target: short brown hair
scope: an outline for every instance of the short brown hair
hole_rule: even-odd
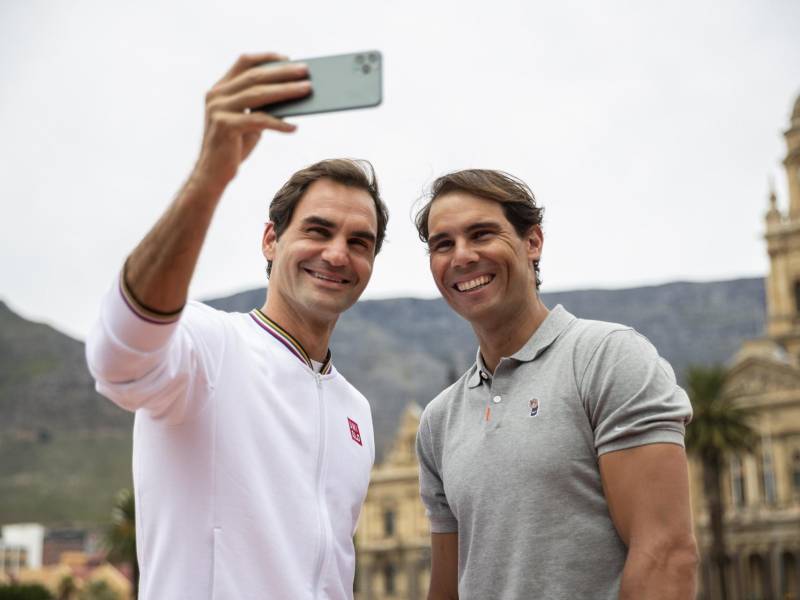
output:
[[[542,226],[544,209],[536,205],[534,194],[526,183],[510,174],[502,171],[479,169],[469,169],[450,173],[437,178],[432,185],[428,200],[416,214],[415,223],[420,239],[427,244],[429,235],[428,220],[432,204],[438,197],[451,192],[463,192],[501,204],[505,216],[520,237],[526,236],[534,226]],[[538,291],[541,282],[538,259],[533,264],[536,277],[536,287]]]
[[[377,229],[375,245],[376,256],[380,250],[384,239],[389,216],[387,208],[380,196],[377,179],[371,162],[361,159],[327,159],[311,165],[294,173],[286,183],[278,190],[270,204],[269,211],[269,220],[273,223],[277,239],[281,236],[291,221],[295,208],[311,184],[320,179],[329,179],[339,184],[367,191],[374,201],[377,220]],[[267,262],[267,277],[271,274],[272,261]]]

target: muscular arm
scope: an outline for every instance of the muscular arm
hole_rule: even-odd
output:
[[[242,56],[206,96],[205,129],[200,156],[188,180],[165,213],[127,259],[125,271],[125,282],[131,294],[145,307],[159,313],[171,313],[179,311],[185,303],[192,274],[215,209],[228,183],[234,178],[239,166],[253,150],[263,130],[268,129],[290,133],[295,127],[263,112],[249,110],[268,104],[307,95],[311,89],[308,81],[298,81],[307,75],[306,66],[289,64],[260,66],[264,62],[283,60],[281,56],[269,53]]]
[[[458,533],[432,533],[431,538],[432,561],[431,570],[431,576],[428,600],[458,600]]]
[[[621,538],[629,548],[621,582],[620,600],[644,598],[655,600],[689,600],[695,598],[697,558],[697,551],[692,529],[688,483],[688,470],[684,449],[678,445],[665,443],[648,445],[607,453],[600,457],[600,471],[611,517]]]

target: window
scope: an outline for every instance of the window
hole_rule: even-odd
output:
[[[389,563],[384,566],[384,575],[385,593],[388,595],[394,595],[396,591],[395,580],[395,569],[393,564]]]
[[[731,482],[733,506],[737,508],[742,508],[746,503],[746,495],[743,468],[741,459],[737,456],[732,456],[730,463]]]
[[[796,280],[794,284],[794,290],[795,308],[796,312],[800,314],[800,280]]]
[[[384,511],[384,533],[386,537],[392,537],[395,533],[395,513],[392,509],[388,509]]]
[[[800,495],[800,450],[794,450],[792,457],[792,482],[795,495]]]

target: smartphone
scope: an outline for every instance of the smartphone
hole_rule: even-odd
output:
[[[378,106],[382,101],[382,55],[377,49],[354,53],[313,58],[290,62],[301,62],[308,65],[312,91],[310,95],[303,98],[263,106],[259,109],[278,117],[287,117]]]

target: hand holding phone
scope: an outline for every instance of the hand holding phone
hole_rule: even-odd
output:
[[[308,77],[311,83],[311,93],[306,97],[265,105],[258,109],[276,117],[286,117],[378,106],[382,100],[382,54],[376,50],[346,54],[321,57],[289,62],[289,64],[303,63],[308,69]]]
[[[296,126],[271,115],[255,110],[260,107],[306,96],[311,92],[307,69],[302,65],[287,62],[287,57],[273,53],[242,55],[222,78],[216,83],[206,95],[205,126],[201,150],[191,178],[195,184],[217,191],[222,190],[235,175],[240,165],[250,154],[265,129],[288,133],[295,130]]]

